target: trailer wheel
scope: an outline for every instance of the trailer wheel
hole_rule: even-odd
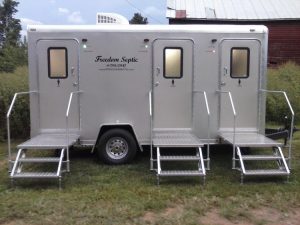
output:
[[[104,162],[108,164],[122,164],[130,162],[135,157],[137,150],[137,145],[135,140],[131,133],[126,130],[117,128],[106,131],[102,136],[101,136],[97,150],[97,154],[100,159]]]

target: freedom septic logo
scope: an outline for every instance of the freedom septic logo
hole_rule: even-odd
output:
[[[105,67],[98,70],[133,70],[133,68],[129,68],[129,66],[139,62],[138,58],[134,57],[128,57],[124,56],[120,57],[111,57],[113,56],[106,57],[99,55],[100,56],[96,56],[94,62],[102,64]]]

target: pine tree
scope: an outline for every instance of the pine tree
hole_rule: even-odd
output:
[[[17,7],[19,3],[13,0],[3,0],[2,6],[0,6],[0,35],[2,38],[1,46],[10,45],[14,46],[18,46],[18,45],[20,38],[21,25],[19,19],[14,18],[14,16],[17,11],[16,7]]]
[[[148,24],[148,20],[145,16],[144,18],[140,13],[135,13],[131,20],[128,22],[131,24]]]
[[[17,65],[19,65],[20,56],[24,55],[22,51],[23,48],[20,45],[20,35],[21,27],[20,20],[13,17],[17,11],[16,7],[17,7],[19,3],[13,0],[3,0],[0,6],[0,71],[9,72],[13,72]],[[20,60],[24,62],[24,59]]]

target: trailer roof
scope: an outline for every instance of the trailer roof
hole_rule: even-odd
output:
[[[212,33],[266,33],[268,29],[264,26],[260,25],[30,25],[26,28],[28,32],[92,32],[96,31],[109,32],[152,32],[156,31],[163,32],[186,32],[191,33],[195,32]]]
[[[167,9],[166,16],[169,18],[174,18],[183,19],[181,18],[204,20],[250,20],[254,21],[267,20],[300,20],[300,13],[299,15],[300,8],[300,0],[167,0]]]

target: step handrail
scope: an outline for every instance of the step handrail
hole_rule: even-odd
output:
[[[78,91],[71,92],[69,97],[66,113],[66,137],[67,135],[66,139],[66,143],[67,157],[67,172],[71,171],[70,170],[69,161],[69,119],[70,109],[74,93],[75,94],[79,94],[84,92],[80,90]]]
[[[200,91],[196,90],[192,92],[197,93],[202,93],[205,101],[205,104],[208,118],[207,125],[207,137],[208,141],[207,150],[207,169],[210,170],[210,145],[209,143],[210,139],[210,135],[211,129],[210,122],[211,118],[210,120],[211,115],[207,96],[206,91]]]
[[[34,91],[21,92],[15,93],[12,101],[8,110],[7,115],[6,113],[7,125],[7,133],[8,149],[8,157],[9,165],[9,169],[10,171],[11,154],[11,142],[10,125],[10,117],[15,103],[18,96],[20,95],[24,95],[29,94],[29,95],[33,93],[38,93],[38,91],[32,90]]]
[[[152,97],[152,90],[150,90],[148,94],[149,100],[149,108],[150,124],[150,170],[153,170],[153,142],[152,144],[153,138],[153,114]]]
[[[236,136],[236,121],[237,115],[234,104],[231,92],[229,91],[224,91],[218,90],[216,91],[219,95],[224,94],[228,94],[228,95],[231,105],[233,116],[234,121],[232,122],[234,123],[233,126],[233,156],[232,160],[233,164],[233,169],[235,169],[236,160],[235,153],[236,146],[235,142]]]
[[[288,152],[288,165],[291,170],[291,166],[292,148],[293,133],[294,125],[294,120],[295,114],[289,99],[285,91],[269,90],[263,89],[258,90],[261,92],[277,94],[283,94],[290,111],[291,115],[292,115],[290,127],[289,143]]]
[[[150,90],[148,95],[149,97],[149,114],[152,118],[153,111],[152,106],[152,91]]]

